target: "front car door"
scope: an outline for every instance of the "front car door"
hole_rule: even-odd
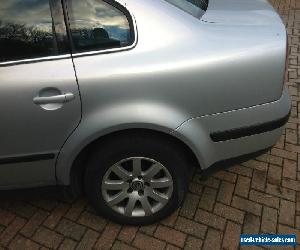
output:
[[[80,96],[67,39],[62,8],[60,0],[5,0],[1,2],[0,13],[0,112],[1,116],[0,123],[0,189],[15,187],[20,187],[55,184],[55,161],[60,150],[64,143],[80,122],[81,116],[81,105]]]

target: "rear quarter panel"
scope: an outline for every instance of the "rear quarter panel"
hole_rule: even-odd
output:
[[[280,26],[268,27],[253,25],[230,25],[210,23],[197,19],[161,0],[145,1],[126,0],[126,6],[134,15],[138,33],[136,44],[132,49],[108,54],[104,53],[74,58],[74,62],[81,92],[83,115],[81,123],[62,149],[57,164],[57,176],[60,183],[69,184],[69,173],[73,161],[82,148],[101,136],[111,132],[131,128],[148,128],[169,133],[174,130],[187,120],[195,117],[249,107],[273,101],[279,98],[282,92],[282,77],[285,60],[285,30]]]

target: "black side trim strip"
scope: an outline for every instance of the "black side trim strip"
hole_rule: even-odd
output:
[[[273,121],[261,124],[249,126],[220,132],[215,132],[210,134],[211,139],[215,142],[228,141],[226,140],[237,139],[243,137],[254,135],[274,130],[283,126],[287,123],[288,119],[289,119],[290,113],[288,115],[280,119]]]
[[[30,162],[46,160],[53,159],[55,158],[55,154],[51,153],[47,154],[44,154],[32,155],[16,157],[12,157],[0,159],[0,164],[11,164],[15,163]]]

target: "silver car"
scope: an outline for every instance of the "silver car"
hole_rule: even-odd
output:
[[[157,221],[173,212],[183,201],[187,189],[189,165],[196,165],[205,172],[216,167],[249,157],[274,145],[281,135],[290,111],[290,99],[284,81],[286,64],[287,44],[286,30],[280,18],[266,0],[61,0],[2,0],[0,11],[0,190],[52,185],[70,186],[74,194],[85,194],[98,212],[114,221],[129,224],[145,224]]]

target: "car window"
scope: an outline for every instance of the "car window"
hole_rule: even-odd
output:
[[[69,22],[73,44],[73,48],[75,52],[91,51],[96,50],[100,50],[123,47],[132,44],[134,39],[134,35],[132,27],[132,20],[125,8],[113,1],[91,0],[68,0],[67,5],[69,17]]]
[[[58,54],[58,46],[55,33],[55,26],[52,19],[49,0],[2,0],[0,7],[0,62],[17,60],[22,59],[29,59],[39,57],[49,56]],[[56,5],[52,3],[52,9]]]
[[[200,18],[205,12],[207,8],[208,4],[208,0],[165,0],[175,6],[192,15],[198,18]]]

